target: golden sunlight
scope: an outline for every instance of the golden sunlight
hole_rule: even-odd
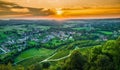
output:
[[[63,13],[62,8],[57,8],[56,11],[57,16],[58,15],[62,15]]]

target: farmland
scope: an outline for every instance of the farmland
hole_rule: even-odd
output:
[[[106,54],[109,54],[108,50],[101,46],[107,46],[108,48],[112,46],[108,46],[111,45],[118,44],[117,39],[120,35],[120,20],[118,19],[91,19],[87,20],[75,19],[77,20],[72,19],[70,20],[65,20],[61,21],[53,20],[0,20],[0,63],[2,64],[6,64],[11,63],[14,67],[18,67],[16,66],[21,65],[21,67],[26,69],[34,67],[37,65],[43,66],[43,70],[47,68],[44,68],[44,64],[49,66],[50,65],[51,66],[46,69],[51,70],[57,70],[55,69],[61,67],[64,68],[64,67],[60,66],[65,64],[66,68],[67,66],[67,62],[76,59],[77,55],[74,54],[78,54],[80,58],[85,57],[86,62],[91,62],[96,59],[100,57],[104,57],[107,59],[109,59]],[[100,52],[98,52],[94,50],[98,50]],[[112,57],[111,53],[110,51],[111,59]],[[107,43],[107,41],[109,42],[110,40],[110,43]],[[84,59],[80,61],[84,61]],[[88,60],[88,61],[86,60],[87,58]],[[109,22],[108,24],[106,23]],[[105,55],[100,55],[103,54]],[[73,56],[75,55],[76,57]],[[97,59],[96,62],[98,61]],[[80,55],[79,53],[80,51]]]

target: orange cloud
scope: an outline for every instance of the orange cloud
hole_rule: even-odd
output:
[[[1,1],[11,2],[25,7],[40,8],[73,8],[76,7],[74,8],[78,7],[76,8],[83,7],[120,7],[120,0],[3,0]]]
[[[31,16],[31,14],[19,14],[15,15],[16,14],[12,15],[8,15],[0,16],[0,18],[15,18],[22,17]]]
[[[0,9],[0,13],[2,11],[4,11]]]
[[[11,8],[13,9],[9,9],[13,12],[24,13],[26,13],[30,11],[26,8]]]
[[[84,9],[80,10],[82,9],[74,10],[63,10],[64,12],[64,14],[62,15],[67,16],[83,16],[96,15],[104,15],[102,16],[107,15],[120,15],[120,9],[113,9],[115,8],[111,9],[107,9],[97,8],[92,8],[88,9]]]
[[[28,2],[27,5],[29,6],[24,6],[26,5],[26,2],[25,0],[18,0],[20,1],[14,0],[6,0],[2,1],[4,0],[0,1],[0,17],[2,16],[11,17],[11,18],[15,16],[18,17],[22,15],[23,17],[23,15],[27,17],[28,17],[30,16],[25,14],[30,14],[31,17],[37,17],[41,16],[44,17],[42,16],[47,17],[53,17],[57,18],[57,17],[61,18],[72,17],[70,18],[75,17],[81,17],[85,16],[83,17],[92,16],[120,16],[120,6],[117,4],[120,2],[116,2],[119,0],[109,0],[112,1],[108,3],[110,4],[106,4],[109,2],[104,2],[107,3],[103,5],[103,0],[99,2],[102,4],[98,4],[98,2],[96,2],[96,6],[95,4],[94,6],[90,4],[94,3],[92,1],[89,5],[88,3],[90,2],[87,2],[88,0],[70,0],[72,1],[76,1],[76,4],[74,2],[72,2],[70,3],[76,5],[76,6],[77,7],[73,7],[73,6],[69,8],[70,7],[65,6],[65,5],[69,5],[65,3],[67,2],[67,0],[65,1],[66,0],[61,0],[61,2],[58,1],[60,0],[55,0],[59,2],[55,3],[58,4],[62,2],[62,4],[61,5],[66,7],[64,8],[60,7],[58,9],[56,5],[55,8],[47,8],[50,7],[48,4],[44,4],[43,2],[43,4],[47,6],[45,7],[40,6],[43,5],[39,3],[39,1],[43,1],[43,0],[39,0],[38,2],[33,0],[30,0],[29,4]],[[47,1],[49,0],[45,0],[46,1],[45,3],[49,2],[51,0]],[[82,6],[79,7],[78,3]],[[94,0],[97,1],[98,1],[99,0]],[[84,1],[86,3],[83,3]],[[85,4],[83,6],[82,3],[83,4]],[[78,1],[83,1],[81,2]],[[24,4],[25,4],[25,5],[21,5]],[[64,5],[62,5],[63,3]],[[92,0],[89,0],[90,1]],[[87,5],[85,6],[84,6],[85,5]],[[35,6],[37,7],[34,7]]]

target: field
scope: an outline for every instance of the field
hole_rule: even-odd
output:
[[[112,35],[114,33],[107,31],[98,31],[101,33],[108,35]]]
[[[30,49],[23,52],[16,58],[15,59],[15,63],[18,63],[22,61],[26,60],[30,59],[29,60],[34,57],[40,58],[40,57],[49,56],[55,51],[53,50],[42,48],[39,49],[33,48]],[[34,59],[35,59],[36,58],[34,58]]]
[[[74,30],[89,30],[89,28],[87,27],[82,27],[78,28],[71,28]]]
[[[68,50],[62,50],[60,51],[59,51],[52,57],[49,59],[58,59],[66,56],[69,55],[70,51]]]

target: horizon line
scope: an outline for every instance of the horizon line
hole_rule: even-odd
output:
[[[8,18],[0,18],[0,20],[65,20],[78,19],[120,19],[120,16],[116,17],[105,17],[101,16],[103,17],[71,17],[73,18],[69,17],[60,18],[52,17],[22,17]]]

